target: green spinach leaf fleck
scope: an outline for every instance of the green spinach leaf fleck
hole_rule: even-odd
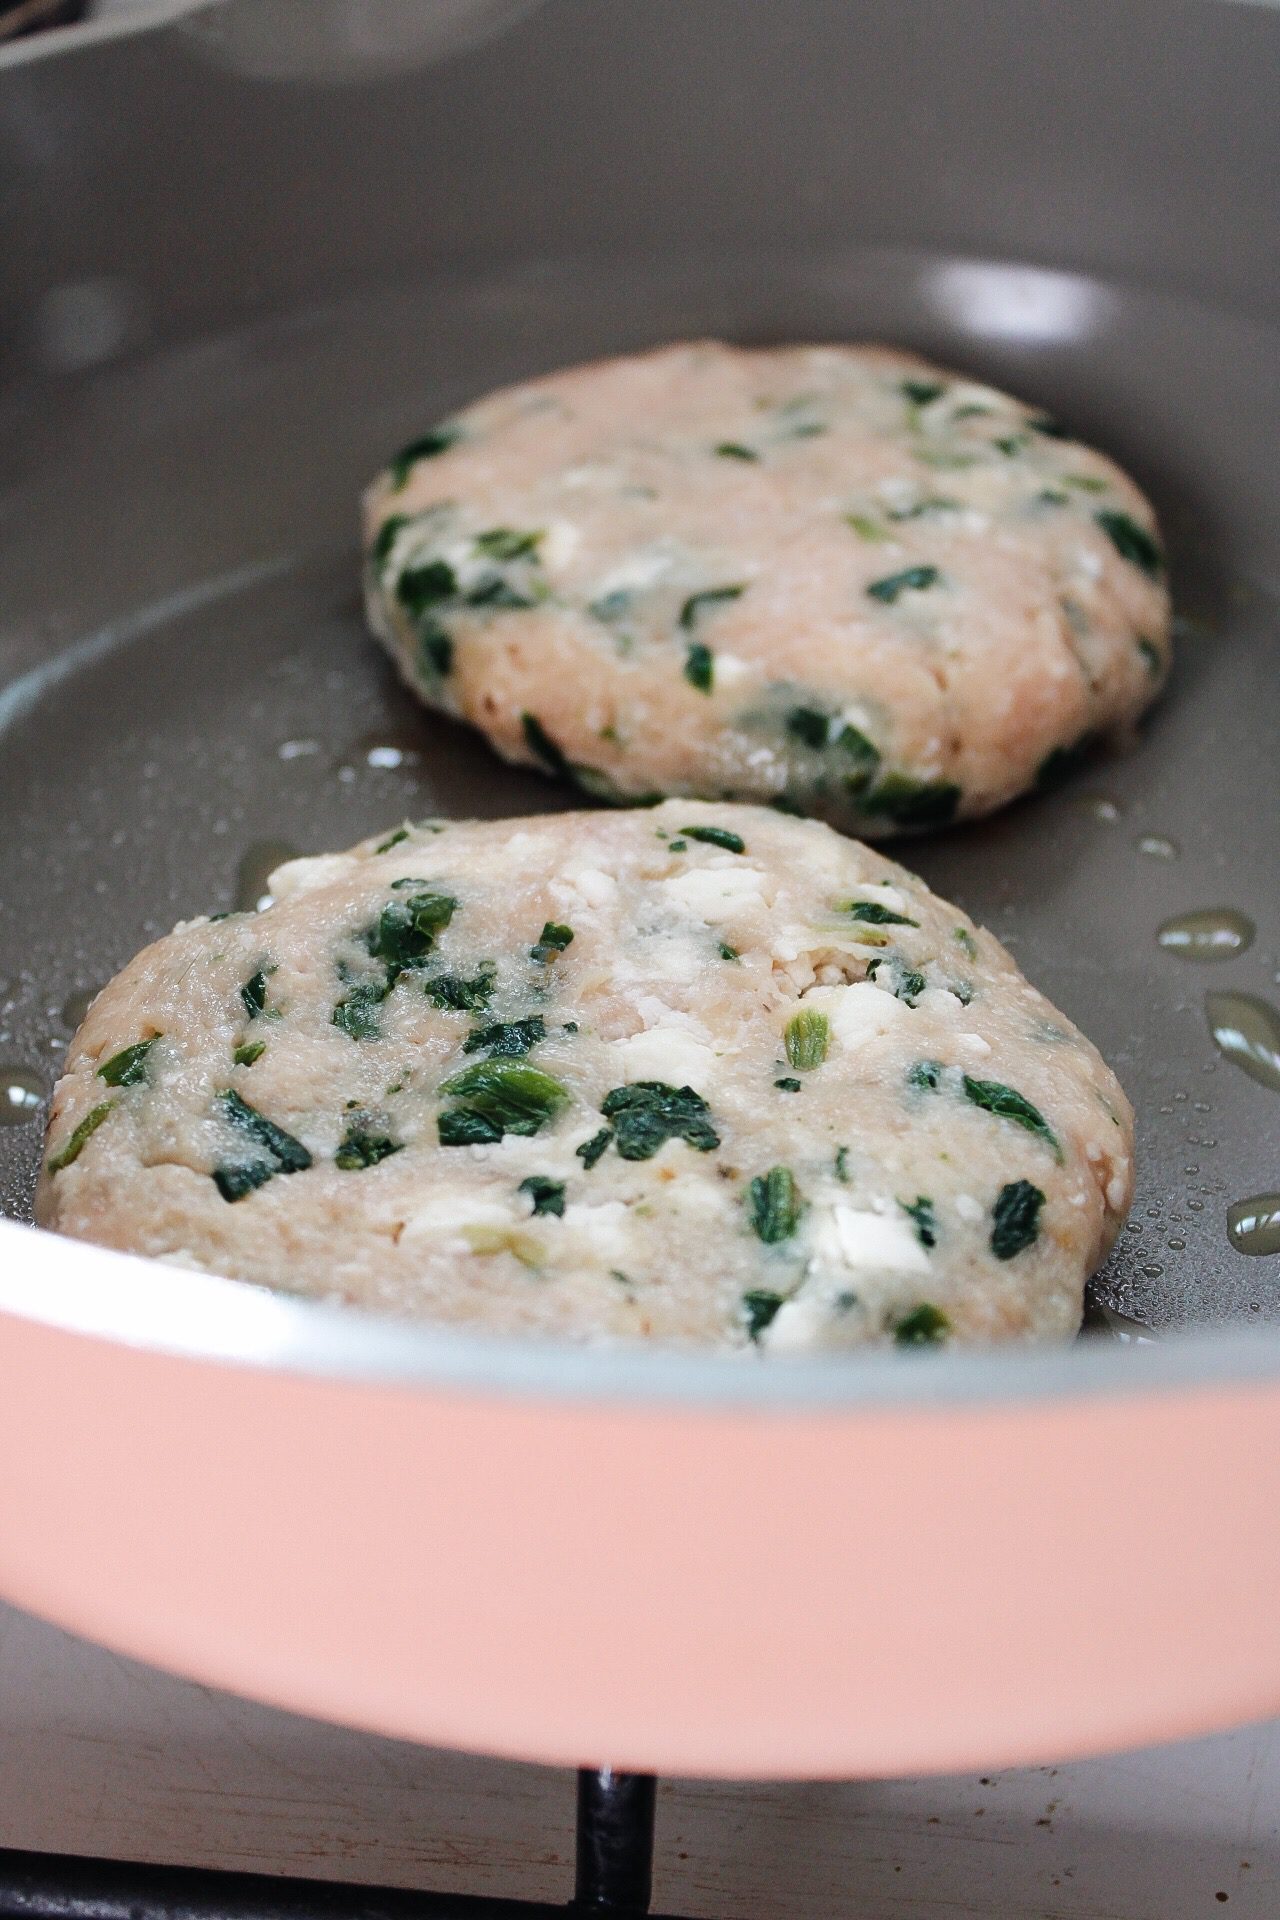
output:
[[[785,1031],[785,1048],[789,1064],[800,1071],[810,1071],[820,1066],[827,1057],[830,1036],[829,1021],[826,1015],[814,1008],[801,1008],[788,1021]]]
[[[746,852],[745,842],[736,832],[716,826],[687,826],[679,830],[690,839],[737,854],[742,854]]]
[[[618,1153],[624,1160],[640,1161],[652,1158],[668,1139],[679,1139],[696,1150],[706,1152],[718,1147],[721,1139],[711,1123],[708,1103],[689,1086],[678,1088],[656,1081],[642,1081],[613,1089],[600,1105],[605,1118],[613,1122]]]
[[[79,1156],[86,1143],[106,1119],[117,1103],[113,1101],[106,1101],[95,1106],[86,1114],[73,1130],[64,1144],[47,1162],[47,1170],[50,1175],[55,1175],[71,1165]]]
[[[464,1054],[486,1051],[490,1058],[517,1058],[525,1056],[537,1044],[545,1038],[545,1022],[542,1015],[534,1015],[522,1019],[495,1023],[473,1029],[467,1036],[463,1045]]]
[[[128,1087],[149,1082],[149,1055],[160,1035],[153,1035],[118,1052],[97,1068],[97,1076],[111,1087]]]
[[[1035,1242],[1039,1234],[1040,1212],[1046,1201],[1043,1191],[1027,1180],[1021,1179],[1003,1186],[994,1204],[990,1247],[996,1258],[1005,1262]]]
[[[760,1240],[770,1246],[794,1236],[802,1210],[800,1198],[792,1171],[788,1167],[779,1165],[770,1168],[766,1174],[753,1178],[749,1185],[747,1199],[752,1229]]]
[[[530,1197],[533,1217],[547,1215],[562,1217],[565,1211],[566,1195],[566,1183],[541,1175],[531,1175],[520,1182],[517,1191]]]
[[[883,604],[894,605],[904,591],[926,591],[940,584],[942,577],[940,570],[932,565],[915,565],[871,583],[865,589],[868,596]]]
[[[944,1343],[951,1331],[951,1324],[946,1314],[932,1304],[923,1303],[897,1322],[894,1328],[894,1338],[898,1345],[911,1347]]]

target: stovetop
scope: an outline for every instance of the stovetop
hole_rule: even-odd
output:
[[[566,1772],[430,1751],[301,1720],[153,1672],[0,1606],[0,1846],[561,1902],[573,1882],[574,1780]],[[718,1920],[1056,1920],[1271,1920],[1280,1912],[1280,1722],[1186,1745],[1064,1766],[915,1781],[762,1785],[662,1781],[657,1804],[655,1910]]]

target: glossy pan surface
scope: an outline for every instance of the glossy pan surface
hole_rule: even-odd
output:
[[[907,845],[907,862],[991,927],[1115,1065],[1140,1113],[1139,1201],[1096,1298],[1169,1337],[1156,1349],[1086,1343],[1066,1356],[744,1370],[696,1360],[517,1353],[348,1321],[142,1269],[11,1227],[0,1231],[0,1348],[5,1355],[0,1583],[13,1597],[140,1654],[290,1704],[425,1738],[546,1757],[722,1772],[853,1772],[1030,1758],[1221,1723],[1280,1703],[1280,1631],[1272,1626],[1280,1382],[1280,1256],[1248,1258],[1227,1237],[1228,1204],[1280,1184],[1280,1094],[1221,1058],[1206,1026],[1207,990],[1278,996],[1276,691],[1280,291],[1275,283],[1280,15],[1232,4],[749,8],[552,2],[424,71],[330,91],[247,79],[188,27],[0,70],[0,908],[0,1080],[47,1091],[82,997],[174,919],[248,900],[273,855],[345,845],[407,813],[511,813],[577,801],[414,706],[360,630],[354,497],[389,447],[485,386],[577,358],[687,334],[899,339],[1038,400],[1131,467],[1163,518],[1182,623],[1174,684],[1133,750],[987,823]],[[1170,915],[1227,905],[1257,923],[1239,959],[1192,965],[1156,942]],[[37,1113],[0,1130],[0,1199],[24,1219],[41,1138]]]

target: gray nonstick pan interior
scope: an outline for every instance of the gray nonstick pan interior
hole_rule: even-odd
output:
[[[578,359],[686,335],[903,341],[1037,402],[1130,467],[1155,501],[1167,538],[1179,620],[1175,677],[1136,745],[990,821],[893,849],[1008,943],[1031,978],[1096,1040],[1139,1111],[1139,1198],[1096,1299],[1151,1326],[1280,1318],[1280,1258],[1242,1255],[1226,1235],[1229,1202],[1280,1186],[1280,1096],[1218,1055],[1205,1022],[1206,990],[1280,998],[1277,708],[1280,372],[1275,204],[1280,15],[1232,4],[809,6],[551,0],[487,44],[412,76],[325,93],[261,85],[222,70],[180,29],[0,72],[0,671],[0,1080],[50,1089],[82,998],[175,919],[250,902],[272,857],[345,845],[409,815],[518,813],[584,803],[546,780],[504,767],[465,729],[421,714],[364,633],[357,606],[356,494],[384,455],[442,413],[490,385]],[[1170,915],[1215,905],[1239,908],[1258,924],[1251,950],[1225,963],[1189,963],[1156,943]],[[26,1218],[42,1135],[37,1114],[0,1128],[0,1204]]]

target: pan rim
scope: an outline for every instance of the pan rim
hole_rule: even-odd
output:
[[[553,1341],[492,1337],[370,1314],[363,1309],[295,1296],[63,1237],[22,1222],[0,1220],[0,1338],[5,1316],[134,1352],[362,1388],[395,1389],[571,1407],[590,1403],[636,1413],[675,1406],[704,1413],[829,1417],[887,1411],[911,1415],[975,1407],[1058,1406],[1167,1393],[1259,1389],[1280,1380],[1280,1328],[1184,1330],[1142,1341],[1093,1340],[1057,1348],[946,1351],[907,1355],[874,1351],[789,1357],[758,1365],[743,1356],[643,1347],[588,1347]]]

